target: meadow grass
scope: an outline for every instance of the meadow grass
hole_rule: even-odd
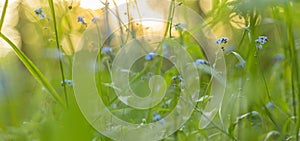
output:
[[[300,29],[300,21],[298,17],[300,13],[300,2],[291,0],[278,1],[274,0],[214,0],[210,1],[211,7],[201,7],[201,1],[193,3],[187,0],[178,1],[171,0],[169,5],[165,6],[167,19],[162,32],[163,40],[156,44],[158,53],[163,54],[164,45],[177,46],[169,41],[175,40],[189,53],[196,63],[198,58],[198,71],[201,76],[199,88],[201,88],[199,99],[189,120],[176,132],[164,140],[240,140],[244,141],[251,140],[299,140],[300,118],[300,67],[299,63]],[[10,39],[14,35],[8,35],[4,32],[7,10],[10,6],[9,0],[5,0],[2,9],[0,24],[0,40],[8,45],[14,52],[0,58],[0,140],[40,140],[44,141],[61,140],[111,140],[95,130],[86,120],[77,105],[73,90],[72,73],[72,63],[76,52],[81,51],[77,47],[79,37],[94,24],[97,43],[89,43],[87,49],[98,52],[95,77],[100,97],[111,112],[119,118],[125,121],[142,125],[163,119],[167,115],[175,108],[180,96],[181,87],[184,83],[177,68],[173,67],[171,63],[148,52],[147,57],[139,59],[130,69],[129,82],[134,92],[141,96],[145,96],[144,91],[149,92],[148,81],[153,74],[160,75],[165,78],[168,88],[166,96],[159,104],[149,109],[143,110],[130,107],[120,101],[114,91],[114,86],[111,82],[111,69],[116,51],[130,41],[148,34],[143,26],[137,21],[124,22],[120,20],[120,14],[118,9],[109,7],[108,1],[102,2],[104,7],[98,10],[81,9],[78,2],[58,1],[48,0],[48,5],[36,11],[39,7],[33,9],[22,1],[16,2],[19,15],[18,25],[14,28],[19,32],[23,41],[20,47]],[[211,71],[214,62],[205,62],[207,59],[204,51],[191,34],[181,29],[180,23],[173,23],[173,17],[177,7],[182,4],[192,8],[205,18],[206,24],[199,24],[192,32],[208,27],[212,28],[220,42],[217,46],[223,51],[226,62],[227,79],[225,95],[222,106],[206,128],[198,128],[200,118],[204,115],[203,110],[207,103],[211,98],[212,77],[219,79],[215,72]],[[137,1],[132,1],[134,6],[127,1],[127,13],[128,19],[133,18],[132,11],[138,11],[138,16],[142,10]],[[115,32],[110,29],[111,20],[110,15],[118,19],[119,30]],[[102,31],[111,35],[105,41]],[[117,2],[113,0],[111,5],[117,8]],[[97,20],[99,13],[103,16],[99,22]],[[32,37],[32,41],[25,41],[28,36]],[[266,37],[266,41],[261,41],[259,37]],[[87,21],[93,17],[94,21]],[[28,33],[28,26],[32,31]],[[113,11],[115,15],[108,14]]]

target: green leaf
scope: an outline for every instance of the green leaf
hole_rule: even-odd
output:
[[[62,105],[63,107],[67,107],[66,106],[62,99],[57,92],[49,82],[44,76],[41,72],[33,63],[16,45],[9,39],[4,35],[1,33],[0,32],[0,37],[4,40],[11,46],[18,57],[28,70],[38,82],[39,83],[54,97],[56,101]]]

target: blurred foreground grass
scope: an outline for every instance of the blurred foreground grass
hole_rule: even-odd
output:
[[[295,0],[238,0],[186,1],[181,1],[203,16],[208,24],[214,31],[217,37],[229,37],[228,43],[219,47],[224,47],[227,75],[226,92],[222,107],[213,122],[206,129],[199,129],[198,124],[201,113],[196,109],[187,123],[179,130],[165,140],[267,140],[299,140],[300,112],[300,70],[299,66],[300,26],[300,2]],[[105,7],[98,10],[81,9],[78,2],[60,1],[51,6],[52,1],[38,1],[42,4],[38,7],[29,6],[27,1],[21,1],[9,2],[5,0],[2,5],[0,28],[1,37],[0,42],[0,52],[4,52],[5,47],[12,47],[13,43],[17,48],[6,55],[0,56],[0,140],[39,140],[43,141],[62,140],[74,140],[78,141],[93,140],[109,140],[91,127],[83,117],[75,101],[72,86],[61,85],[62,79],[72,80],[72,66],[73,56],[76,51],[80,50],[77,45],[81,36],[87,27],[94,23],[89,20],[106,11]],[[112,107],[117,104],[121,110],[113,111],[121,118],[138,123],[140,116],[148,115],[147,122],[151,122],[152,114],[140,113],[134,110],[122,110],[123,105],[111,102],[107,102],[114,99],[116,95],[110,95],[110,89],[104,89],[101,94],[107,105]],[[174,38],[182,41],[194,59],[200,58],[205,59],[205,55],[202,55],[199,45],[195,45],[193,38],[187,33]],[[110,82],[106,61],[100,61],[98,65],[105,68],[100,75],[102,82]],[[169,107],[157,108],[151,110],[165,114],[175,106],[177,95],[168,97],[168,99],[174,100]],[[256,48],[257,43],[254,41],[261,35],[267,36],[269,40],[260,50]],[[205,74],[200,87],[204,89],[209,88],[210,75]],[[137,25],[128,29],[136,31],[137,36],[143,35],[145,28]],[[17,49],[32,61],[32,64],[25,61],[15,55]],[[35,10],[42,7],[45,17],[43,17],[41,10],[37,16]],[[101,56],[103,60],[109,60],[112,56]],[[12,44],[6,44],[4,34]],[[105,25],[105,18],[101,17],[101,24]],[[78,21],[78,15],[83,17],[84,21]],[[202,100],[199,105],[204,106],[206,100]],[[53,19],[53,11],[56,16],[56,24]],[[238,54],[241,58],[237,57],[232,51]],[[169,90],[178,92],[176,88]],[[67,109],[61,105],[68,105]],[[41,71],[41,76],[36,70]],[[207,93],[201,93],[203,97]],[[49,82],[49,86],[45,85]]]

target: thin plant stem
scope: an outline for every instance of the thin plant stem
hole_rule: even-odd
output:
[[[109,24],[110,24],[109,21],[110,23],[109,16],[109,4],[108,0],[106,0],[105,5],[105,22],[106,30],[108,31],[106,31],[108,35],[109,35],[107,40],[106,45],[110,45],[110,44],[112,40],[113,32],[112,33],[111,28]]]
[[[246,75],[245,71],[243,71],[239,72],[243,75],[239,78],[239,82],[240,86],[238,90],[237,99],[238,99],[237,101],[238,105],[237,103],[237,109],[239,115],[241,112],[242,103],[240,99],[242,98],[243,91],[245,86],[245,81],[243,80],[246,80]],[[241,40],[240,40],[238,45],[237,48],[240,48],[245,40],[244,40],[248,32],[248,31],[246,28],[243,32]],[[237,138],[238,136],[239,138],[240,130],[238,130],[237,134]],[[235,125],[237,126],[238,129],[240,125],[239,124]]]
[[[270,94],[270,91],[267,84],[266,80],[265,75],[261,66],[260,60],[261,61],[260,59],[259,52],[257,49],[257,56],[256,54],[257,58],[257,62],[260,72],[262,76],[263,80],[267,93],[268,101],[272,101]]]
[[[142,18],[143,18],[140,12],[138,4],[136,0],[134,0],[134,3],[136,7],[136,9],[138,13],[140,20],[141,24],[142,22]]]
[[[170,2],[169,13],[167,21],[168,19],[167,24],[167,26],[165,30],[164,37],[166,38],[169,30],[170,34],[170,38],[171,37],[171,33],[172,23],[174,11],[175,5],[175,0],[173,0]]]
[[[131,34],[131,36],[134,40],[136,38],[136,34],[133,24],[132,25],[133,22],[130,15],[129,7],[130,5],[129,6],[130,2],[128,1],[126,1],[126,8],[127,12],[128,24],[129,31]]]
[[[123,21],[119,20],[118,20],[118,22],[120,30],[120,34],[121,36],[120,37],[121,41],[121,45],[122,47],[125,43],[124,42],[123,34],[124,35],[123,31],[122,22]],[[120,16],[117,3],[116,4],[115,0],[113,0],[113,1],[115,8],[116,15],[118,19],[120,19]]]
[[[118,23],[119,21],[123,26],[125,29],[126,30],[128,30],[129,32],[128,26],[127,28],[124,22],[123,22],[119,16],[117,16],[116,12],[115,14],[113,10],[108,7],[107,6],[107,11],[108,9],[111,13],[112,14],[118,19]],[[103,2],[100,0],[98,1],[101,2],[104,6],[105,4],[105,2]]]
[[[0,31],[1,33],[2,29],[5,17],[7,8],[8,6],[8,0],[6,0],[4,4],[1,17],[0,24]]]
[[[248,63],[247,67],[247,70],[251,70],[252,65],[253,63],[256,51],[254,47],[255,47],[254,39],[255,25],[256,22],[258,17],[257,14],[250,16],[250,22],[247,23],[251,23],[250,24],[248,28],[249,28],[247,34],[248,32],[249,43],[250,41],[249,47],[248,45],[249,50],[248,52],[247,65]]]
[[[298,104],[297,107],[297,115],[295,115],[296,119],[296,127],[295,132],[296,140],[299,140],[299,136],[300,120],[300,103],[299,105],[300,99],[300,94],[299,96],[300,90],[299,92],[300,86],[300,77],[299,72],[300,70],[298,62],[297,55],[296,57],[297,52],[295,44],[295,38],[293,33],[292,24],[291,11],[290,7],[292,6],[292,3],[288,3],[288,4],[286,7],[286,17],[287,33],[288,41],[289,45],[290,59],[292,65],[291,66],[292,70],[291,68],[292,80],[291,78],[292,84],[292,88],[293,98],[297,98],[295,96],[297,95]],[[295,103],[295,101],[297,100],[293,99]],[[295,105],[294,105],[295,107],[297,106]],[[297,92],[299,93],[296,93]]]
[[[53,1],[54,0],[48,0],[48,1],[51,11],[53,19],[54,28],[56,41],[56,44],[58,52],[59,63],[61,75],[63,84],[64,84],[65,80],[64,69],[62,59],[62,55],[60,54],[62,51],[62,50],[60,46],[58,33],[57,24],[55,12]],[[64,92],[66,104],[67,106],[69,105],[68,102],[68,96],[67,89],[66,85],[63,85]]]
[[[265,110],[266,115],[268,116],[271,121],[275,126],[279,132],[281,129],[281,128],[277,122],[275,120],[268,108],[264,105],[263,106]]]
[[[230,138],[236,141],[237,139],[229,135],[229,133],[220,127],[212,120],[205,115],[201,109],[199,109],[196,105],[195,107],[192,103],[188,102],[181,98],[183,101],[191,105],[192,106],[193,106],[194,110],[200,113],[208,120],[209,120],[212,125],[217,129],[223,133]]]
[[[171,2],[171,6],[172,4],[171,9],[171,15],[169,21],[170,19],[169,23],[170,21],[169,32],[169,38],[172,38],[172,33],[173,19],[175,11],[175,0]]]

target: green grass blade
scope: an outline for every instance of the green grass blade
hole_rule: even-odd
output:
[[[4,40],[11,46],[18,57],[21,61],[26,67],[33,76],[41,85],[45,87],[46,90],[54,97],[56,101],[64,107],[66,106],[62,99],[57,92],[50,83],[44,76],[41,72],[33,63],[16,45],[7,38],[4,34],[0,33],[0,37]]]
[[[8,0],[6,0],[4,4],[2,13],[0,23],[0,31],[1,31],[3,26],[4,20],[6,13],[6,12],[8,5]]]
[[[62,50],[60,46],[59,40],[59,36],[58,31],[56,18],[54,6],[53,0],[48,0],[52,15],[54,27],[55,33],[56,45],[59,52],[63,51]],[[63,84],[65,81],[64,69],[62,61],[62,57],[59,55],[58,54],[59,59],[59,63],[61,74]],[[67,106],[69,105],[68,102],[68,97],[66,85],[63,85],[64,92],[66,104]]]

